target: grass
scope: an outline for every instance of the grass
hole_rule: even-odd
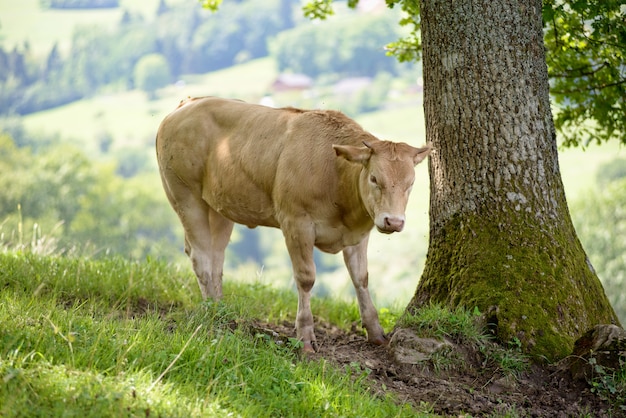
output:
[[[589,358],[589,363],[592,367],[593,372],[590,383],[592,387],[591,391],[598,394],[601,398],[609,402],[614,409],[616,416],[626,413],[626,355],[622,352],[619,358],[619,369],[615,370],[606,368],[600,365],[595,357]]]
[[[408,313],[401,318],[400,323],[401,327],[408,327],[414,329],[423,337],[442,338],[446,338],[460,343],[465,342],[472,344],[478,343],[484,338],[484,334],[481,324],[477,321],[480,317],[480,312],[471,312],[461,307],[459,307],[452,311],[437,304],[433,304],[411,314]]]
[[[262,286],[226,284],[224,302],[201,304],[193,276],[188,273],[152,260],[140,263],[116,259],[95,261],[6,252],[0,255],[0,380],[0,416],[260,416],[415,416],[419,413],[389,397],[373,397],[358,375],[339,370],[324,361],[303,361],[293,347],[278,344],[249,332],[243,324],[254,319],[293,319],[296,295]],[[354,318],[354,308],[340,302],[317,311],[322,317],[333,311],[340,322],[350,323]]]

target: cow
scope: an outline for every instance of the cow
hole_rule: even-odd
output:
[[[259,226],[281,228],[286,243],[298,292],[296,331],[304,352],[314,352],[317,347],[309,295],[317,277],[313,254],[314,247],[329,253],[341,252],[356,291],[362,321],[370,342],[384,346],[387,342],[368,289],[367,250],[369,233],[374,228],[386,234],[402,231],[405,225],[405,210],[415,177],[414,167],[430,154],[431,145],[417,148],[404,143],[379,140],[341,112],[330,110],[304,110],[293,108],[272,108],[236,100],[212,97],[186,99],[161,122],[156,139],[157,159],[163,186],[168,199],[181,221],[185,234],[185,252],[190,258],[203,298],[220,299],[222,295],[222,277],[225,250],[235,222],[253,228]]]

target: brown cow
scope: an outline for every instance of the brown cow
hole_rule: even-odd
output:
[[[328,253],[343,251],[344,260],[356,290],[362,320],[371,342],[385,345],[386,340],[368,290],[367,247],[369,234],[374,225],[382,233],[400,232],[404,226],[406,205],[415,177],[414,166],[428,156],[432,147],[415,148],[407,144],[382,141],[365,131],[355,122],[338,111],[304,110],[290,108],[276,109],[234,100],[206,97],[186,100],[161,123],[156,139],[157,157],[164,189],[185,230],[185,251],[190,257],[203,297],[221,299],[224,253],[235,222],[253,228],[260,225],[280,228],[285,238],[298,290],[297,335],[304,342],[304,351],[314,351],[314,323],[310,305],[310,293],[315,281],[314,246]]]

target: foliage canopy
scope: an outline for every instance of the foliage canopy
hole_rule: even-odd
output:
[[[386,57],[380,46],[399,36],[392,18],[384,16],[362,16],[342,19],[323,23],[323,30],[319,30],[320,25],[302,24],[278,34],[271,43],[270,50],[277,62],[277,66],[281,72],[287,69],[313,77],[318,77],[330,72],[355,77],[362,76],[373,77],[382,72],[397,74],[399,65],[395,60]]]
[[[626,94],[626,0],[543,0],[544,42],[547,49],[547,62],[551,85],[551,94],[556,105],[555,126],[563,136],[565,146],[584,146],[594,141],[598,143],[615,139],[626,145],[626,109],[624,105]],[[388,53],[396,56],[400,62],[420,60],[421,43],[419,33],[420,25],[419,0],[385,0],[389,8],[400,6],[405,13],[399,25],[409,27],[409,34],[388,45]],[[303,9],[306,17],[321,19],[333,14],[332,0],[311,0]],[[358,0],[348,0],[349,7],[356,7]]]
[[[136,63],[134,70],[134,80],[137,87],[145,91],[152,97],[154,96],[156,90],[166,85],[170,82],[171,76],[169,65],[165,57],[160,54],[153,53],[144,56]]]

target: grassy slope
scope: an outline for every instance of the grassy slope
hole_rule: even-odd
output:
[[[363,381],[366,371],[340,371],[323,361],[301,361],[290,344],[280,345],[247,326],[251,318],[274,320],[293,316],[296,304],[294,295],[260,286],[226,286],[224,303],[200,303],[192,276],[156,262],[132,263],[117,259],[96,262],[82,259],[48,258],[12,253],[0,253],[0,352],[0,416],[231,416],[416,416],[417,412],[388,398],[376,398],[369,394]],[[348,326],[359,313],[354,306],[326,302],[313,308],[324,318],[333,317],[334,322]]]

